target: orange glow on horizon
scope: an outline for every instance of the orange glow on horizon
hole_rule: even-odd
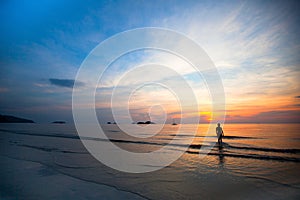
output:
[[[202,111],[199,113],[200,115],[201,120],[202,118],[209,122],[213,121],[212,120],[212,112],[208,111]]]

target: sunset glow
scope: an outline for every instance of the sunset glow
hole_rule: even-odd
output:
[[[300,92],[299,79],[300,75],[299,50],[299,15],[290,4],[278,1],[276,3],[255,1],[212,2],[200,1],[179,2],[171,6],[166,2],[161,1],[157,6],[145,1],[141,5],[137,2],[130,3],[134,12],[122,13],[129,6],[124,2],[104,7],[100,1],[88,9],[82,4],[67,5],[71,14],[65,14],[65,4],[49,3],[23,6],[12,3],[4,3],[1,13],[3,30],[1,34],[1,66],[2,72],[0,76],[1,113],[22,116],[46,123],[59,117],[72,122],[71,100],[72,89],[77,72],[87,55],[100,43],[120,32],[136,28],[151,27],[167,28],[183,34],[195,41],[202,47],[214,63],[220,74],[224,88],[226,99],[226,123],[287,123],[300,121]],[[151,73],[145,70],[139,77],[129,76],[120,84],[121,77],[142,64],[159,64],[168,67],[181,75],[193,90],[199,105],[192,105],[182,114],[175,95],[160,85],[149,85],[136,89],[129,100],[121,98],[116,106],[130,108],[132,121],[149,120],[160,122],[165,120],[169,123],[174,119],[196,119],[203,123],[218,121],[218,110],[213,113],[210,92],[203,77],[187,62],[179,57],[166,52],[147,49],[120,56],[105,72],[97,86],[95,107],[103,122],[112,121],[110,96],[115,86],[119,84],[126,93],[129,86],[134,86],[150,80],[154,82],[162,81],[179,85],[177,90],[182,90],[179,80],[166,73]],[[91,87],[89,81],[80,83],[82,91]],[[180,42],[174,42],[174,46],[180,48]],[[86,108],[95,105],[81,105]]]

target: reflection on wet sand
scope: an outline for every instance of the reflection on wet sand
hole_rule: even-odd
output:
[[[218,154],[219,158],[219,164],[222,168],[223,167],[225,160],[223,153],[223,147],[221,144],[219,147],[218,145],[219,156]]]

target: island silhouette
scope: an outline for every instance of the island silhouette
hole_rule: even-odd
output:
[[[13,116],[9,115],[0,115],[0,123],[36,123],[32,120],[31,120],[23,118]]]
[[[52,124],[66,124],[66,122],[64,121],[53,121]]]
[[[140,121],[136,123],[139,124],[155,124],[155,123],[151,121],[147,121],[143,122],[144,121]]]

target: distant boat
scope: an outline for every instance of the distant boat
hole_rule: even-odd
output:
[[[173,118],[173,122],[172,125],[178,125]]]

